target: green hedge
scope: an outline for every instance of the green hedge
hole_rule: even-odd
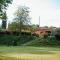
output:
[[[37,38],[29,43],[29,42],[26,44],[24,45],[33,46],[59,46],[60,44],[60,42],[55,39],[55,37],[49,37],[45,38]]]
[[[13,46],[18,45],[20,45],[32,40],[35,39],[34,36],[27,36],[29,35],[22,36],[24,35],[20,36],[8,35],[2,35],[4,36],[0,36],[0,45],[9,45],[7,46],[11,45],[15,45]]]
[[[36,46],[46,46],[44,45],[49,46],[55,46],[60,45],[60,41],[58,41],[54,38],[56,37],[52,37],[42,38],[30,35],[23,35],[19,36],[9,35],[0,35],[0,45],[15,46],[25,45]]]

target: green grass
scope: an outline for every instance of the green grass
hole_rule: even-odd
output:
[[[10,57],[4,56],[1,54],[0,56],[0,60],[17,60],[17,58]]]
[[[13,46],[15,47],[11,46],[7,47],[9,46],[0,46],[0,60],[38,60],[36,59],[41,60],[60,60],[60,48],[58,47],[39,47],[25,46]]]
[[[6,47],[8,46],[3,46],[1,47],[0,45],[0,53],[25,53],[38,54],[47,54],[52,53],[49,51],[59,51],[60,49],[59,48],[47,47],[37,47],[25,46],[18,46],[12,47],[14,46]]]

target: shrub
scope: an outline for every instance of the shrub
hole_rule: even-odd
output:
[[[0,45],[9,45],[7,46],[11,45],[15,46],[23,44],[34,39],[35,37],[34,36],[30,36],[26,35],[25,36],[23,35],[19,36],[11,35],[2,35],[4,36],[0,36]]]

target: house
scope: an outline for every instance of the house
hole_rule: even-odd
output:
[[[32,33],[39,36],[50,35],[52,31],[52,30],[48,28],[41,27],[37,29]]]

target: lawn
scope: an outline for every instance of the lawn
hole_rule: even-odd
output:
[[[0,60],[60,60],[60,48],[58,47],[39,47],[25,46],[13,46],[15,47],[11,46],[7,47],[9,46],[0,46]]]

